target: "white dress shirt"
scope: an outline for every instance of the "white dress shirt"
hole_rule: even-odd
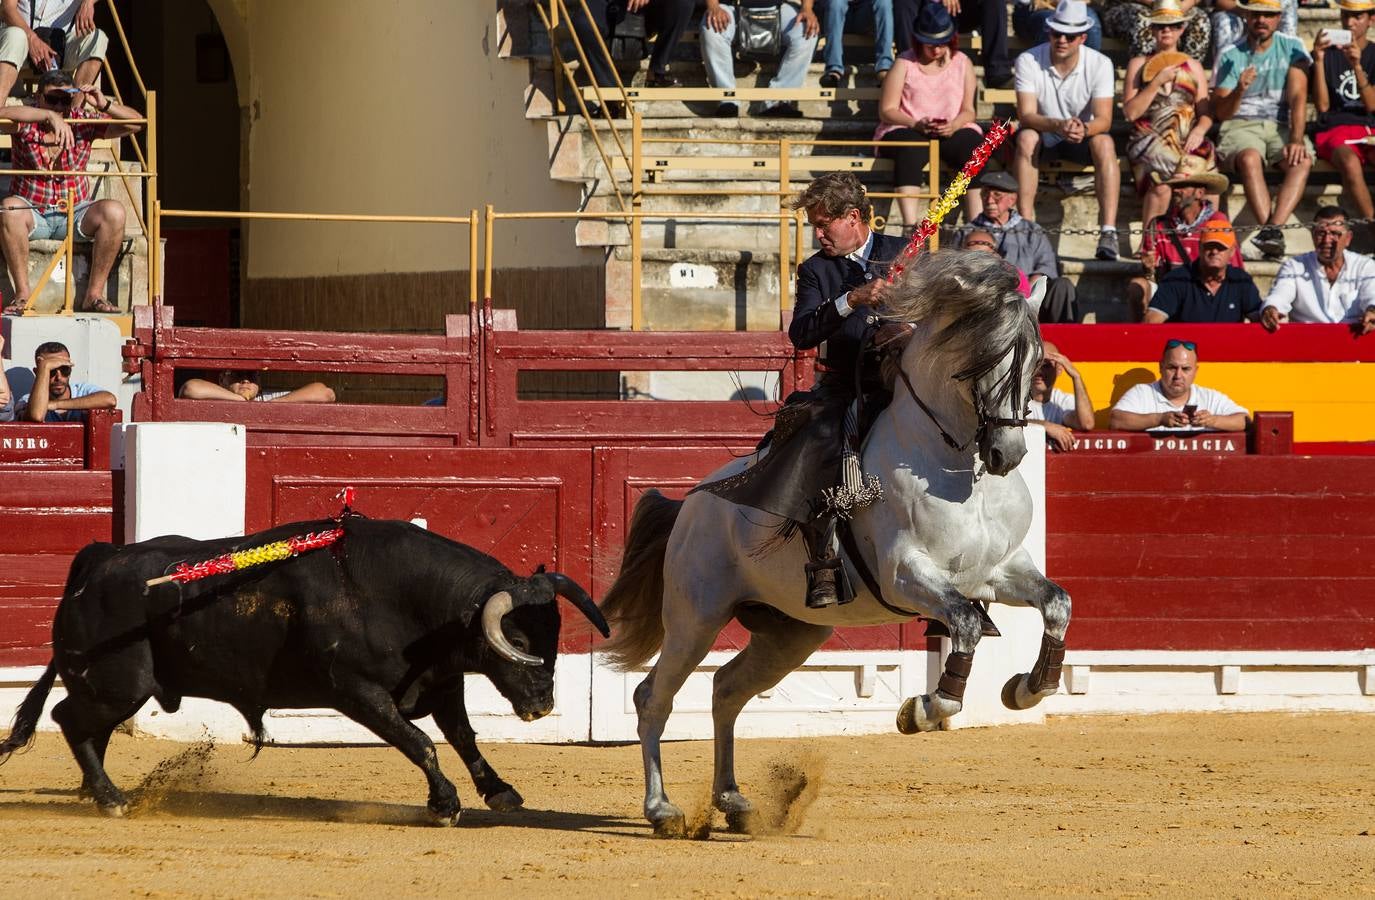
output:
[[[868,273],[868,260],[874,244],[874,232],[870,230],[868,238],[862,246],[844,257],[857,263],[866,269],[866,278],[872,279],[872,273]],[[847,317],[853,310],[848,301],[848,291],[834,300],[835,308],[841,317]]]
[[[1296,323],[1347,323],[1359,321],[1368,307],[1375,306],[1375,259],[1347,250],[1344,254],[1344,263],[1335,283],[1330,282],[1314,251],[1284,260],[1262,307],[1273,307]]]

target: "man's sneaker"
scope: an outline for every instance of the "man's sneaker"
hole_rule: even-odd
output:
[[[820,77],[819,82],[820,87],[825,88],[838,88],[843,73],[835,70],[828,70]]]
[[[1266,257],[1271,259],[1282,258],[1285,254],[1285,240],[1282,230],[1273,225],[1268,225],[1261,228],[1253,237],[1251,241]]]
[[[1095,253],[1095,259],[1102,261],[1115,261],[1119,258],[1118,237],[1116,230],[1101,230]]]

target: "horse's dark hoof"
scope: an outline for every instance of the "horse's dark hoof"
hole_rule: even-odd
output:
[[[523,797],[512,787],[484,799],[490,809],[500,812],[508,812],[520,809],[523,805]]]
[[[1004,685],[1001,692],[1001,700],[1005,707],[1012,710],[1019,710],[1024,708],[1018,704],[1017,697],[1017,688],[1025,677],[1023,674],[1018,674],[1011,677]]]
[[[453,827],[458,825],[462,811],[459,809],[449,812],[442,811],[427,807],[426,810],[426,818],[429,824],[438,827]]]
[[[124,802],[109,804],[98,804],[97,808],[103,816],[111,818],[124,818],[128,813],[128,804]]]
[[[909,735],[919,732],[916,719],[916,704],[920,698],[908,698],[901,706],[896,718],[896,727],[900,734]]]

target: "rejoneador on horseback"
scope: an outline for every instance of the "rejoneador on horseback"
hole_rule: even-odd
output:
[[[911,326],[909,339],[890,342],[892,364],[883,366],[879,389],[892,394],[860,441],[845,445],[835,410],[856,424],[853,388],[843,404],[829,397],[825,374],[815,396],[784,405],[772,435],[756,453],[719,468],[681,502],[650,490],[641,498],[632,517],[619,576],[601,603],[614,635],[603,651],[621,671],[643,667],[657,651],[659,657],[634,693],[645,772],[645,816],[660,832],[678,833],[684,814],[665,795],[659,744],[675,695],[727,624],[736,618],[752,633],[748,646],[715,673],[713,699],[715,749],[714,804],[739,829],[752,809],[735,781],[733,753],[734,722],[747,701],[797,668],[836,628],[928,619],[948,631],[952,648],[935,692],[905,700],[896,723],[902,733],[934,730],[959,710],[980,636],[997,633],[983,605],[993,601],[1037,608],[1045,622],[1040,652],[1030,672],[1012,677],[1002,692],[1006,706],[1027,709],[1057,690],[1071,605],[1069,595],[1040,572],[1022,546],[1032,518],[1032,497],[1016,468],[1027,450],[1023,434],[1032,372],[1042,356],[1034,304],[1019,289],[1019,274],[993,254],[943,251],[919,255],[890,283],[869,290],[881,295],[883,321]],[[866,484],[881,482],[881,499],[853,505],[840,519],[837,570],[854,589],[853,603],[809,605],[803,561],[813,550],[787,538],[801,522],[792,512],[811,513],[827,505],[816,484],[833,485],[847,447]],[[788,450],[790,444],[810,445],[804,427],[826,415],[821,428],[836,445],[832,452]],[[820,473],[803,471],[808,461],[829,466]],[[758,498],[788,501],[755,506]],[[774,453],[789,462],[770,466]]]

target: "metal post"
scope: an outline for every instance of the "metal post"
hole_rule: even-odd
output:
[[[779,327],[782,328],[783,318],[790,307],[789,300],[789,281],[787,220],[782,214],[787,204],[787,195],[790,183],[790,168],[791,142],[787,139],[779,139],[779,192],[778,197],[780,217],[778,221],[779,233],[779,276],[780,280],[779,299]]]
[[[469,297],[470,309],[476,306],[479,298],[479,213],[474,207],[470,212],[468,229],[469,247],[469,282],[470,292]]]
[[[631,301],[632,331],[642,330],[644,326],[642,299],[642,284],[643,224],[641,214],[643,206],[642,184],[642,115],[633,107],[630,111],[632,121],[631,198],[633,217],[629,223],[631,242]]]
[[[489,300],[492,296],[493,239],[495,214],[493,204],[485,205],[484,248],[483,300]]]
[[[74,199],[73,192],[70,188],[66,191],[65,206],[67,225],[66,235],[62,250],[65,257],[66,271],[64,290],[64,315],[71,315],[73,311],[73,303],[75,282],[73,261],[75,228],[74,221]]]
[[[146,181],[146,206],[151,208],[148,252],[147,257],[150,270],[148,276],[149,304],[159,303],[162,296],[160,277],[160,208],[157,179],[158,175],[157,131],[156,115],[157,109],[157,91],[148,91],[146,95],[147,143],[146,155],[149,172]]]

